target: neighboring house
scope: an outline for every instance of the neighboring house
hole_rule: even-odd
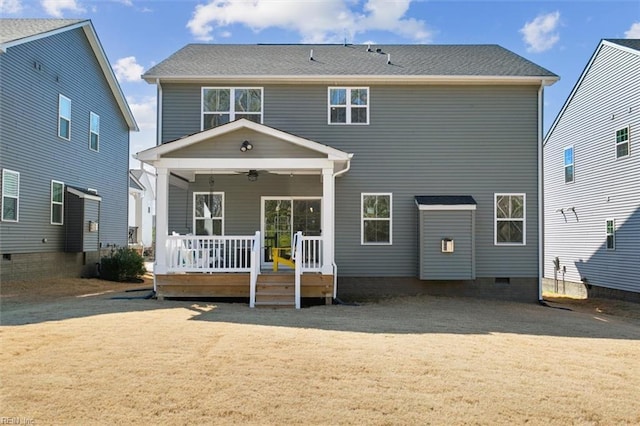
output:
[[[270,302],[269,280],[299,288],[294,301],[302,297],[343,297],[420,292],[538,300],[541,275],[540,217],[542,100],[543,88],[559,79],[555,74],[497,45],[383,45],[188,45],[146,72],[143,79],[158,86],[158,146],[136,154],[138,159],[156,167],[156,290],[159,296],[249,295],[251,305]],[[295,267],[295,275],[276,277],[262,271]],[[300,249],[295,263],[288,261],[289,254]]]
[[[56,276],[79,276],[95,272],[101,249],[127,245],[127,222],[126,218],[128,186],[129,132],[138,128],[98,39],[90,20],[38,19],[0,19],[0,183],[2,192],[0,226],[0,280],[31,279]]]
[[[640,294],[640,122],[640,39],[606,39],[601,41],[544,140],[545,258],[544,268],[545,288],[552,291],[639,298]],[[559,279],[557,283],[553,281],[554,275]]]
[[[151,248],[153,241],[153,234],[155,210],[155,196],[152,178],[149,171],[142,169],[130,169],[129,175],[129,244],[145,248]]]

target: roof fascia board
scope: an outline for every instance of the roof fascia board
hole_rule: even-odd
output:
[[[6,53],[7,49],[16,46],[41,39],[58,34],[78,28],[86,26],[91,21],[87,20],[82,21],[62,27],[52,30],[43,32],[11,41],[4,43],[0,44],[0,50],[2,53]]]
[[[83,198],[96,201],[102,201],[102,197],[98,195],[91,195],[81,191],[77,190],[76,189],[71,187],[66,187],[67,191],[79,197],[79,198]]]
[[[428,205],[420,204],[416,202],[419,210],[424,211],[457,211],[476,210],[477,205],[471,204],[444,205]]]
[[[440,84],[444,83],[457,84],[532,84],[539,85],[542,81],[545,85],[551,85],[560,79],[556,76],[472,76],[422,75],[410,76],[404,75],[400,76],[390,75],[276,75],[272,76],[258,75],[250,75],[242,76],[234,75],[206,76],[164,76],[144,75],[143,79],[152,85],[161,82],[191,83],[196,82],[208,83],[215,82],[223,83],[228,82],[245,82],[278,83],[285,82],[293,84],[297,83],[301,84],[316,83],[343,84],[352,82],[357,84],[370,83],[393,84],[422,84],[429,83]]]
[[[632,54],[640,56],[640,51],[629,47],[605,40],[603,40],[601,44],[606,45]]]
[[[100,42],[91,21],[86,21],[83,29],[98,61],[122,113],[131,131],[139,131],[139,128],[119,84]]]
[[[327,159],[317,158],[296,158],[292,160],[291,158],[254,158],[250,159],[238,158],[223,158],[219,159],[199,158],[162,158],[153,163],[156,167],[174,170],[210,170],[225,171],[250,170],[250,169],[275,171],[280,170],[318,170],[326,168],[333,168],[333,161]]]

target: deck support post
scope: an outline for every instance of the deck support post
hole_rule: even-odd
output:
[[[157,168],[156,173],[156,238],[154,274],[166,274],[167,270],[167,247],[168,225],[168,169],[164,168]]]
[[[323,195],[322,216],[323,257],[322,255],[322,274],[329,275],[333,274],[334,252],[334,217],[335,211],[334,207],[335,199],[335,180],[333,168],[322,168]]]

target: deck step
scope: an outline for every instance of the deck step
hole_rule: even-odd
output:
[[[256,301],[255,306],[262,308],[295,308],[295,278],[290,274],[265,274],[259,276],[256,288]]]

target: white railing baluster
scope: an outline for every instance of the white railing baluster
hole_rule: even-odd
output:
[[[295,305],[296,309],[301,309],[301,276],[303,272],[302,266],[304,262],[303,251],[303,241],[302,232],[298,231],[295,235],[294,240],[294,245],[293,250],[292,257],[295,262]]]
[[[257,279],[260,272],[260,246],[261,242],[260,237],[260,231],[256,231],[255,235],[253,239],[250,243],[251,250],[250,255],[251,259],[250,266],[251,267],[250,274],[250,308],[255,308],[256,295]]]

